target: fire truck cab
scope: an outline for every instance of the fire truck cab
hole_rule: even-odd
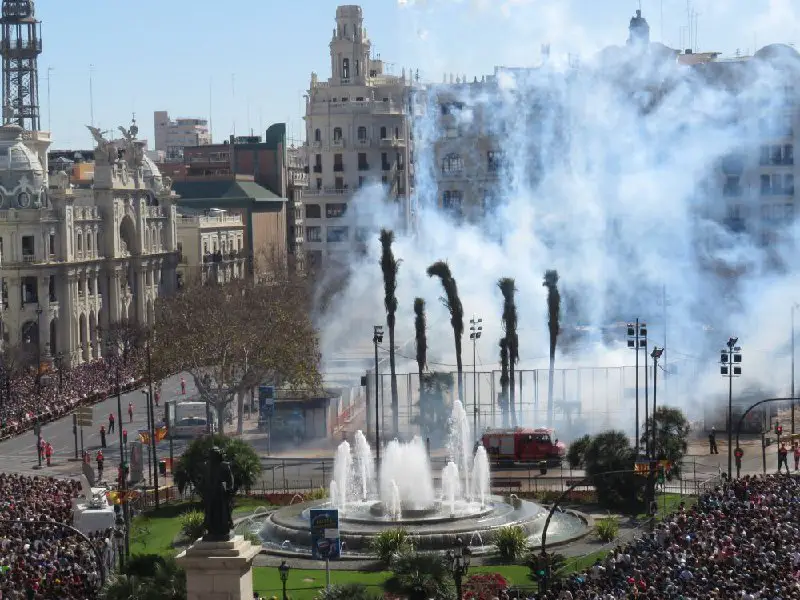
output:
[[[523,463],[545,461],[549,463],[560,463],[566,452],[566,446],[555,438],[553,429],[543,428],[518,428],[488,429],[483,433],[482,442],[491,461],[498,463]]]

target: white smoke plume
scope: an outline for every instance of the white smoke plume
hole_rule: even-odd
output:
[[[396,228],[395,253],[399,257],[397,343],[413,340],[413,299],[420,295],[427,303],[430,366],[454,364],[453,337],[439,282],[426,276],[426,268],[438,259],[447,260],[457,282],[465,313],[464,370],[470,371],[469,319],[473,313],[483,318],[484,332],[479,345],[479,370],[497,369],[502,301],[496,282],[502,277],[514,277],[517,287],[521,368],[546,368],[548,351],[546,292],[541,283],[546,269],[558,269],[562,296],[562,333],[557,361],[559,367],[632,365],[634,355],[625,346],[625,330],[607,326],[638,317],[650,323],[650,347],[666,339],[671,368],[692,378],[660,401],[696,410],[706,399],[727,393],[727,383],[719,376],[717,352],[733,334],[744,350],[743,375],[734,388],[756,387],[780,395],[789,391],[790,306],[800,298],[794,212],[791,197],[761,194],[758,164],[767,126],[787,125],[787,103],[800,97],[788,84],[799,73],[800,58],[789,47],[777,47],[767,56],[744,62],[688,67],[662,55],[663,46],[653,44],[648,49],[610,48],[574,69],[556,59],[536,70],[498,74],[495,85],[462,85],[455,98],[465,104],[458,117],[463,134],[447,143],[465,159],[465,176],[471,186],[483,185],[472,165],[485,165],[486,153],[473,142],[478,131],[495,136],[493,149],[503,151],[505,164],[496,180],[485,218],[459,220],[441,210],[435,174],[441,173],[441,157],[434,154],[434,143],[444,138],[435,86],[417,97],[419,115],[414,124],[416,231],[403,233],[379,186],[360,193],[353,212],[360,225],[372,228],[365,255],[352,254],[349,282],[321,322],[323,354],[369,345],[374,324],[385,324],[378,228]],[[741,197],[726,197],[724,169],[735,173],[743,160]],[[786,175],[798,172],[793,165],[769,170]],[[398,372],[416,371],[416,366],[399,361]],[[413,343],[404,354],[413,360]],[[800,130],[796,109],[793,130]],[[772,233],[762,240],[761,226]]]

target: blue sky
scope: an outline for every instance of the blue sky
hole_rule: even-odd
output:
[[[302,140],[303,94],[313,70],[323,78],[330,76],[328,46],[338,3],[326,0],[229,0],[226,4],[208,0],[86,0],[76,3],[57,0],[38,1],[37,15],[43,22],[44,52],[39,62],[43,129],[51,126],[56,148],[86,148],[91,138],[83,126],[90,122],[89,73],[93,64],[94,122],[106,130],[128,123],[135,110],[143,136],[152,140],[153,110],[168,110],[172,116],[211,116],[215,140],[225,139],[236,127],[236,134],[262,131],[272,122],[287,121],[291,135]],[[441,81],[444,73],[466,74],[470,78],[493,72],[494,65],[525,66],[539,64],[541,44],[550,43],[553,55],[579,54],[585,56],[606,45],[625,42],[628,22],[640,0],[362,0],[366,27],[374,49],[398,75],[403,67],[418,69],[424,80]],[[800,44],[800,0],[691,0],[690,10],[697,13],[697,46],[730,54],[775,42]],[[687,0],[641,0],[643,11],[650,24],[652,38],[672,46],[687,45]],[[47,106],[47,77],[49,67],[51,107]]]

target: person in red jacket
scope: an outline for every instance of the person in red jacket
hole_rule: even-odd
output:
[[[45,443],[45,452],[46,462],[47,466],[51,466],[51,460],[53,453],[53,448],[50,442]]]

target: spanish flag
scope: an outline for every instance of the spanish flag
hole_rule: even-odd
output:
[[[155,431],[155,438],[157,442],[158,442],[166,438],[168,433],[168,428],[164,425],[160,425]]]

